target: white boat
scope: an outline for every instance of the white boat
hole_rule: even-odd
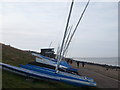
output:
[[[33,53],[31,54],[35,56],[36,56],[36,62],[41,64],[45,64],[43,65],[47,67],[48,66],[55,68],[57,65],[57,60],[49,58],[50,57],[43,56],[39,54]],[[78,69],[75,69],[70,66],[66,61],[61,61],[60,65],[59,66],[60,70],[72,73],[78,74]]]

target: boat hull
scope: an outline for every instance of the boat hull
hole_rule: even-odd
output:
[[[0,65],[1,65],[3,70],[5,70],[18,74],[23,76],[27,76],[38,79],[44,79],[49,80],[62,82],[70,84],[77,86],[96,86],[96,83],[94,81],[90,81],[86,79],[85,81],[84,77],[82,80],[82,78],[80,79],[70,76],[68,72],[68,75],[66,75],[62,73],[63,74],[59,73],[54,73],[56,72],[52,71],[51,72],[44,69],[37,69],[35,66],[33,70],[31,67],[30,67],[26,65],[25,67],[20,66],[22,67],[17,67],[10,65],[2,63],[0,63]]]

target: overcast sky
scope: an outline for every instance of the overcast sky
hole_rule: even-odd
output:
[[[51,46],[56,48],[54,49],[56,50],[62,39],[68,15],[70,4],[70,2],[10,2],[6,1],[8,2],[0,3],[0,17],[1,21],[0,28],[2,37],[1,42],[5,44],[8,44],[17,48],[25,50],[30,50],[39,51],[40,53],[40,49],[44,47],[48,47],[50,45],[51,41],[53,42]],[[91,2],[88,7],[77,30],[69,48],[68,56],[71,57],[108,57],[117,56],[118,54],[118,3],[116,2]],[[70,22],[70,26],[73,25],[73,29],[76,24],[79,17],[82,11],[85,6],[86,2],[75,2],[74,5],[72,14]]]

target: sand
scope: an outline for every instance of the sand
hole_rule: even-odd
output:
[[[80,62],[79,67],[77,67],[77,63],[73,61],[71,65],[71,63],[68,63],[74,68],[78,68],[78,71],[79,75],[90,77],[94,79],[97,84],[97,87],[100,88],[118,88],[120,84],[120,79],[118,78],[119,76],[118,75],[120,71],[120,69],[117,69],[113,68],[115,69],[109,68],[105,68],[107,67],[91,64],[85,64],[85,65],[83,68],[81,63]]]

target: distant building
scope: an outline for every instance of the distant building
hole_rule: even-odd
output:
[[[54,48],[44,48],[46,49],[41,49],[41,53],[40,54],[44,56],[50,57],[51,58],[55,58],[55,53],[54,55],[55,51],[54,53]]]

